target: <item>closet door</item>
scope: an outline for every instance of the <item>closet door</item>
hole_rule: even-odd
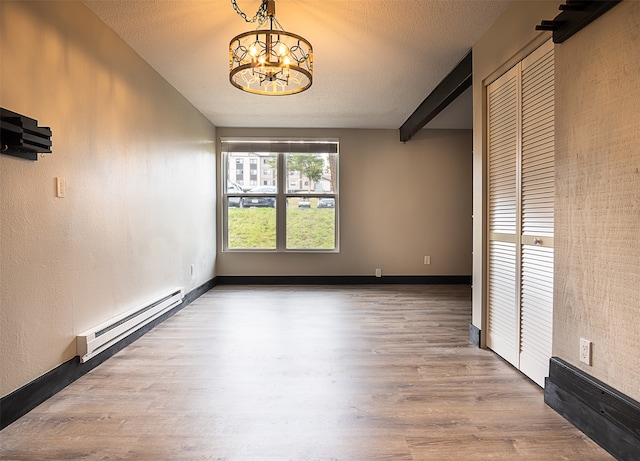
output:
[[[548,364],[551,356],[553,301],[553,217],[554,195],[554,115],[553,44],[549,41],[487,87],[488,107],[488,188],[489,212],[487,346],[515,366],[542,387],[548,372]]]
[[[513,365],[518,367],[519,332],[518,293],[517,261],[518,245],[518,185],[517,178],[519,146],[519,108],[520,101],[519,68],[515,67],[488,86],[488,125],[489,205],[488,290],[488,325],[487,346]]]
[[[554,68],[553,45],[549,43],[538,49],[522,61],[522,117],[521,176],[522,192],[521,219],[522,223],[521,244],[520,359],[520,370],[543,387],[551,355],[553,314],[554,207]]]

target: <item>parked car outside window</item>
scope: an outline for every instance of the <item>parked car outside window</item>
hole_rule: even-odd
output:
[[[311,206],[310,199],[305,197],[301,197],[298,202],[298,208],[310,208]]]
[[[239,194],[244,192],[242,188],[238,184],[231,181],[227,181],[227,194]],[[241,197],[235,196],[233,197],[228,197],[228,207],[242,207],[242,201]]]
[[[275,208],[275,197],[271,196],[259,197],[261,196],[254,196],[250,197],[244,197],[241,199],[240,206],[244,208],[255,207],[268,207]],[[272,186],[258,186],[248,191],[248,193],[271,194],[276,194],[276,187]]]
[[[320,198],[318,201],[317,208],[335,208],[335,199],[333,198]]]

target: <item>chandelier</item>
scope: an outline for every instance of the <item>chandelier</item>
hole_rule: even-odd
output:
[[[287,95],[303,92],[312,85],[313,52],[311,44],[301,36],[285,31],[275,17],[275,0],[263,0],[255,16],[250,20],[239,8],[235,0],[231,0],[234,10],[247,22],[259,22],[256,30],[240,34],[232,39],[229,46],[230,58],[230,83],[241,90],[251,93],[265,95]],[[268,22],[268,29],[260,28]]]

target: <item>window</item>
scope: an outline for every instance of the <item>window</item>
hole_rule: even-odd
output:
[[[222,139],[223,165],[223,184],[228,184],[223,193],[223,251],[338,251],[338,140],[294,140]],[[256,182],[251,177],[251,187],[246,190],[228,187],[234,178],[233,166],[244,162],[247,158],[252,165],[260,163],[264,168],[257,171]],[[300,180],[286,180],[293,177]],[[306,185],[300,190],[301,183]]]

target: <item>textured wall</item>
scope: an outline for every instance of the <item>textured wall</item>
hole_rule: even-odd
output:
[[[215,261],[215,128],[80,2],[1,2],[0,7],[0,105],[38,120],[41,125],[53,128],[53,154],[34,162],[0,154],[0,395],[5,395],[75,356],[75,335],[143,302],[168,288],[181,287],[188,291],[213,277]],[[55,198],[55,177],[66,178],[67,198]],[[195,266],[195,275],[191,277],[190,264]]]
[[[626,0],[566,42],[556,47],[556,262],[555,277],[554,354],[640,401],[640,71],[640,2]],[[593,341],[593,367],[578,362],[579,337]]]
[[[383,275],[469,275],[471,270],[471,132],[467,130],[423,130],[407,144],[400,143],[397,130],[351,130],[249,129],[217,128],[219,136],[271,136],[334,137],[340,139],[340,254],[271,253],[245,253],[221,252],[218,257],[218,275],[374,275],[376,268],[381,268]],[[424,255],[431,255],[431,265],[423,265]]]

